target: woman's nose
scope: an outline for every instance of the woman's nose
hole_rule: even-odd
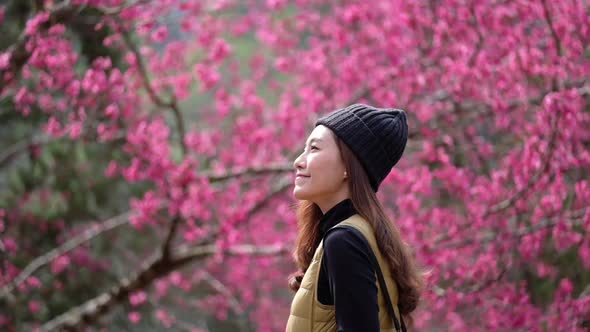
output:
[[[305,161],[304,154],[305,153],[302,153],[294,160],[293,165],[295,169],[301,169],[305,168],[304,159]]]

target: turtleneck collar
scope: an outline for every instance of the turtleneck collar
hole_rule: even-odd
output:
[[[324,214],[320,220],[320,235],[323,237],[326,232],[331,228],[340,222],[356,214],[357,212],[354,208],[352,201],[349,199],[345,199],[331,208],[331,209]]]

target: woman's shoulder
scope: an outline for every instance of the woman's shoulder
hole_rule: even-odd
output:
[[[357,233],[366,239],[368,237],[372,236],[373,232],[373,228],[369,222],[359,214],[354,214],[348,218],[344,219],[329,230],[326,234],[342,229],[354,230],[358,231],[355,233]]]
[[[358,229],[344,225],[337,225],[328,231],[324,238],[324,251],[328,254],[335,252],[339,252],[358,251],[358,250],[365,251],[368,249],[367,242],[363,235]]]

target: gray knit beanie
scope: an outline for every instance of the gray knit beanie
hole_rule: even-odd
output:
[[[369,178],[371,186],[376,193],[380,185],[396,163],[400,160],[406,145],[408,137],[408,129],[406,115],[403,110],[395,109],[378,108],[362,104],[354,104],[337,110],[321,118],[316,122],[316,126],[323,125],[332,130],[350,149],[361,163]]]

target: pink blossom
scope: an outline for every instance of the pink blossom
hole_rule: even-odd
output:
[[[62,24],[58,24],[51,26],[48,31],[48,34],[53,35],[60,35],[64,33],[66,29],[64,25]]]
[[[201,3],[197,2],[184,2],[180,3],[179,8],[180,10],[189,12],[195,15],[199,14],[201,11],[203,6]]]
[[[109,126],[109,125],[104,123],[100,123],[97,127],[97,133],[99,137],[99,142],[104,142],[109,141],[115,137],[117,133],[117,128],[113,126]]]
[[[138,181],[141,179],[140,168],[141,163],[139,159],[138,158],[134,158],[131,163],[131,165],[125,168],[123,168],[122,173],[126,180],[132,182]]]
[[[561,292],[565,295],[569,295],[573,290],[573,285],[571,281],[569,279],[565,278],[561,280],[559,284],[559,292]]]
[[[42,285],[41,281],[36,277],[32,276],[26,279],[27,283],[31,288],[40,288]]]
[[[156,309],[156,318],[167,328],[169,328],[173,325],[174,321],[174,317],[169,313],[166,311],[162,309],[158,309],[157,311]]]
[[[553,236],[555,240],[555,246],[557,250],[562,251],[567,249],[575,245],[581,241],[583,237],[579,233],[572,229],[571,225],[564,221],[560,221],[553,229]]]
[[[172,272],[169,277],[170,283],[175,286],[179,286],[182,283],[183,279],[182,275],[178,272]]]
[[[287,1],[285,0],[266,0],[266,4],[269,9],[276,10],[284,8],[284,7],[287,3]]]
[[[116,175],[118,171],[118,164],[114,161],[110,161],[106,169],[105,170],[105,176],[110,177],[112,177]]]
[[[30,36],[36,33],[41,25],[46,22],[49,18],[49,13],[45,12],[42,12],[27,21],[25,30],[25,34]]]
[[[21,87],[16,94],[14,99],[17,105],[27,105],[33,102],[34,98],[30,92],[28,91],[26,87]]]
[[[118,118],[119,114],[119,110],[116,104],[111,104],[105,108],[105,115],[110,118],[113,119],[114,119]]]
[[[284,73],[289,71],[291,67],[290,66],[290,61],[285,57],[278,57],[275,61],[274,65],[277,70]]]
[[[110,58],[108,57],[97,57],[94,61],[93,63],[93,67],[100,70],[107,70],[111,68],[112,68],[112,62]]]
[[[3,70],[7,68],[10,63],[10,59],[11,55],[9,52],[2,52],[4,53],[0,53],[0,70]]]
[[[211,133],[203,133],[192,132],[186,135],[185,141],[188,147],[194,150],[196,153],[204,155],[212,156],[216,151],[217,146],[216,145],[217,139],[215,134]]]
[[[576,202],[581,206],[586,202],[590,201],[590,186],[588,182],[589,181],[583,180],[581,181],[580,181],[575,184]]]
[[[166,295],[168,293],[169,285],[167,280],[158,280],[155,282],[156,296],[158,297],[162,297]]]
[[[139,312],[133,311],[128,313],[128,319],[131,323],[136,324],[140,322],[141,320],[141,315]]]
[[[201,82],[201,90],[206,91],[210,89],[218,83],[220,79],[220,75],[214,68],[208,67],[200,63],[195,66],[195,72],[198,78]]]
[[[160,26],[153,31],[151,35],[151,40],[158,43],[164,42],[168,36],[168,29],[164,26]]]
[[[184,74],[180,74],[171,78],[171,84],[174,88],[175,94],[178,100],[184,100],[191,96],[192,75],[185,73]]]
[[[213,43],[212,48],[209,54],[209,59],[210,61],[219,62],[226,58],[229,54],[231,52],[231,48],[225,40],[221,39],[216,39]]]
[[[156,217],[156,213],[160,208],[162,201],[154,192],[149,191],[144,195],[143,199],[131,199],[131,205],[134,209],[135,213],[130,219],[130,223],[136,228],[140,229],[147,225],[154,224]]]
[[[107,88],[107,78],[104,72],[99,70],[89,69],[81,82],[81,86],[83,90],[93,94],[96,94],[103,90]]]
[[[50,117],[49,121],[48,122],[45,127],[45,132],[50,135],[52,136],[56,136],[57,137],[63,135],[62,128],[62,127],[58,120],[54,117]]]
[[[3,237],[2,240],[5,250],[10,253],[13,253],[17,251],[19,247],[17,243],[14,238],[8,237]]]
[[[554,276],[555,274],[555,268],[543,263],[538,263],[537,266],[537,273],[539,277],[543,277]]]
[[[219,89],[218,89],[215,95],[215,105],[218,112],[219,116],[223,118],[224,117],[230,112],[232,105],[231,106],[232,101],[230,96],[225,89],[221,88]]]
[[[579,256],[583,265],[586,269],[590,269],[590,240],[587,239],[587,240],[582,243],[579,248]]]
[[[81,81],[75,80],[68,85],[66,92],[70,97],[74,97],[78,96],[81,87],[80,82]]]
[[[37,314],[40,310],[41,309],[41,305],[38,301],[32,300],[33,301],[29,301],[28,304],[29,311],[33,314]]]
[[[137,58],[135,54],[131,52],[130,52],[125,55],[125,59],[127,63],[128,64],[132,66],[138,65],[137,64]]]
[[[138,291],[129,295],[129,303],[134,307],[138,306],[146,302],[147,300],[147,296],[146,292],[142,291]]]
[[[76,121],[77,122],[73,122],[68,125],[68,130],[71,138],[74,139],[78,139],[81,135],[83,127],[83,126],[82,122]]]
[[[66,255],[62,255],[53,260],[51,264],[51,269],[52,273],[57,274],[61,273],[63,271],[70,266],[70,258]]]

